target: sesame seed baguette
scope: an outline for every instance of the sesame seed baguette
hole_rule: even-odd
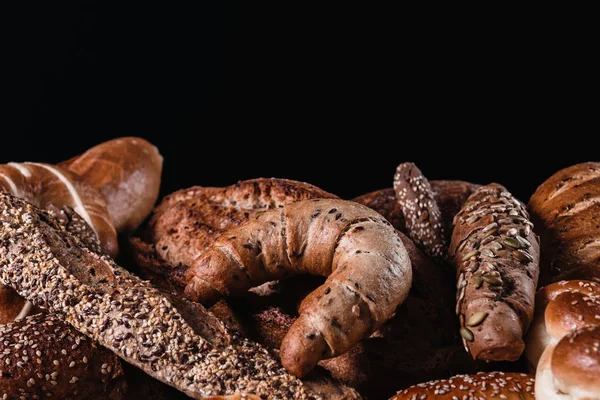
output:
[[[165,295],[118,266],[109,257],[102,257],[86,249],[77,238],[69,234],[47,213],[22,200],[6,194],[0,194],[0,281],[12,287],[21,295],[36,305],[53,313],[76,329],[150,375],[196,399],[248,393],[271,398],[315,399],[322,397],[310,393],[300,380],[288,374],[263,348],[252,342],[227,333],[221,323],[199,305],[183,301],[177,306]],[[195,320],[185,320],[182,312],[195,312]]]
[[[0,326],[0,399],[37,398],[53,399],[84,398],[94,400],[120,400],[125,398],[126,384],[120,360],[111,352],[97,345],[91,340],[60,320],[57,315],[43,313]]]
[[[389,319],[407,296],[412,280],[412,268],[407,252],[395,230],[381,215],[366,207],[353,202],[333,199],[316,199],[295,202],[278,209],[268,211],[227,231],[193,264],[188,272],[185,293],[188,298],[210,306],[222,296],[241,294],[250,288],[271,280],[280,279],[290,275],[305,274],[328,276],[327,281],[308,295],[300,305],[299,316],[283,340],[280,351],[282,363],[289,371],[298,376],[305,376],[321,359],[337,356],[348,350],[362,338],[370,335]]]
[[[473,375],[458,375],[448,379],[432,381],[415,385],[399,392],[389,400],[425,400],[429,399],[446,400],[493,400],[497,399],[516,400],[535,400],[535,380],[533,376],[521,373],[487,372],[483,372]]]
[[[465,347],[475,359],[490,361],[513,361],[519,358],[524,349],[523,336],[526,332],[533,317],[535,292],[539,274],[539,239],[533,231],[529,217],[522,204],[500,185],[490,184],[479,189],[472,194],[456,217],[449,254],[457,268],[457,297],[456,312],[460,319],[460,331]]]
[[[448,251],[440,209],[436,201],[431,185],[416,165],[412,163],[406,162],[398,166],[393,181],[396,198],[401,207],[405,222],[407,235],[428,255],[436,259],[443,259]]]

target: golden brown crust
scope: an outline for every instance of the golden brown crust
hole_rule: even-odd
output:
[[[46,208],[50,204],[61,209],[66,206],[71,207],[81,216],[94,231],[99,239],[105,252],[114,258],[118,253],[118,246],[116,232],[106,206],[106,202],[101,194],[75,174],[61,167],[40,163],[8,163],[0,166],[0,192],[5,192],[24,199],[42,208]]]
[[[529,364],[534,368],[538,365],[539,359],[548,346],[553,346],[566,335],[578,329],[588,326],[600,325],[600,284],[592,281],[579,280],[563,281],[551,284],[539,290],[536,296],[536,306],[535,317],[527,339],[526,353]]]
[[[57,399],[76,398],[117,400],[125,398],[126,385],[120,361],[114,354],[94,343],[52,314],[39,314],[5,325],[0,325],[0,360],[1,364],[0,391],[7,398],[40,398]]]
[[[571,166],[557,172],[540,185],[530,199],[528,207],[536,228],[542,239],[541,270],[541,283],[545,284],[563,279],[589,279],[600,278],[598,247],[600,232],[598,217],[600,209],[600,163],[589,162]]]
[[[401,391],[389,400],[424,400],[428,399],[447,400],[490,400],[495,399],[518,400],[536,400],[534,391],[535,381],[534,377],[530,375],[519,373],[489,372],[472,375],[458,375],[448,379],[433,381],[416,385]]]
[[[449,254],[457,268],[457,301],[456,312],[460,318],[461,328],[460,332],[466,346],[474,358],[489,361],[513,361],[519,358],[524,348],[523,335],[527,330],[532,319],[534,308],[534,296],[538,278],[539,239],[533,232],[524,206],[500,185],[490,184],[479,189],[470,197],[456,217]]]
[[[118,234],[127,234],[133,232],[150,213],[158,197],[160,185],[163,159],[156,147],[142,138],[134,137],[124,137],[102,143],[90,149],[84,153],[60,164],[83,178],[82,179],[102,193],[107,203],[107,208]]]
[[[267,281],[298,274],[310,274],[328,276],[327,282],[308,295],[299,308],[300,315],[284,339],[280,353],[283,365],[296,375],[303,376],[314,367],[320,359],[338,355],[348,350],[361,338],[375,330],[391,317],[397,307],[406,297],[413,277],[407,252],[392,226],[373,210],[353,202],[328,199],[315,199],[296,202],[264,213],[226,232],[196,261],[188,273],[188,283],[185,294],[191,299],[210,305],[218,297],[238,294]]]
[[[536,391],[541,398],[551,400],[584,400],[600,398],[600,356],[600,326],[596,325],[578,329],[564,336],[558,343],[548,346],[541,357],[536,374]]]
[[[276,208],[296,201],[315,198],[337,198],[335,196],[307,183],[275,178],[261,178],[244,181],[224,188],[204,187],[194,187],[178,191],[166,196],[153,212],[151,217],[138,237],[131,238],[131,253],[136,264],[153,271],[159,276],[165,276],[161,283],[181,291],[186,284],[185,273],[203,251],[226,230],[238,225],[244,221],[269,209]]]

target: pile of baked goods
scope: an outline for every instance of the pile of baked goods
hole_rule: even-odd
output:
[[[307,183],[275,178],[242,181],[228,187],[191,187],[169,194],[157,205],[163,162],[158,149],[139,137],[109,140],[57,166],[38,162],[0,164],[0,399],[398,399],[600,399],[600,163],[584,163],[561,170],[541,184],[526,206],[500,184],[477,185],[461,181],[429,181],[413,163],[399,164],[391,187],[347,201]]]

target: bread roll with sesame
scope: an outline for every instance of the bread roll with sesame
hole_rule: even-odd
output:
[[[557,172],[540,185],[529,200],[528,207],[537,232],[541,238],[541,284],[544,285],[561,280],[600,278],[598,242],[600,244],[600,225],[598,221],[600,206],[598,199],[600,195],[600,163],[588,162],[571,166]]]
[[[456,217],[449,254],[457,269],[457,297],[456,312],[460,319],[460,331],[465,347],[471,354],[473,358],[488,361],[513,361],[519,358],[525,347],[523,338],[533,317],[535,292],[539,273],[539,239],[532,229],[532,225],[522,204],[500,185],[490,184],[479,189],[471,195]]]
[[[435,259],[442,259],[446,256],[447,246],[441,214],[430,184],[415,164],[407,162],[398,165],[394,179],[394,188],[397,201],[401,206],[406,228],[406,233],[426,254]]]
[[[299,309],[300,317],[296,320],[284,339],[280,351],[282,364],[296,376],[304,376],[322,359],[336,356],[348,350],[362,338],[368,336],[389,319],[408,294],[412,279],[411,263],[405,248],[395,230],[383,217],[367,207],[352,202],[332,199],[315,199],[296,202],[277,209],[268,211],[224,233],[192,266],[187,275],[188,283],[184,292],[191,299],[211,306],[219,297],[240,294],[255,286],[290,275],[307,274],[328,276],[327,281],[305,298]]]
[[[55,314],[38,314],[4,325],[0,325],[0,398],[7,399],[56,399],[83,398],[93,400],[117,400],[124,399],[127,386],[120,361],[114,354],[93,342],[60,320]]]
[[[557,282],[540,289],[536,297],[536,315],[527,338],[526,356],[531,367],[536,371],[536,389],[543,399],[600,399],[600,386],[594,384],[600,373],[600,296],[600,284],[592,281],[579,280]]]
[[[111,219],[118,233],[126,235],[134,231],[148,215],[151,211],[158,197],[161,179],[163,159],[156,147],[144,139],[137,137],[122,137],[105,142],[93,147],[82,154],[60,164],[63,167],[77,174],[87,183],[94,187],[104,196]]]
[[[426,383],[421,383],[399,392],[389,400],[426,400],[430,399],[445,400],[493,400],[497,399],[516,400],[535,400],[536,396],[534,388],[535,381],[533,376],[520,373],[488,372],[472,375],[458,375],[448,379],[431,381]],[[546,396],[538,398],[546,400]]]
[[[546,400],[600,400],[600,325],[595,325],[578,329],[566,335],[555,344],[548,347],[540,359],[536,375],[536,392],[539,398]]]
[[[543,353],[548,347],[556,345],[561,338],[574,330],[589,326],[600,325],[600,283],[584,280],[574,280],[572,281],[562,281],[546,286],[538,291],[536,298],[535,316],[527,337],[526,356],[532,371],[536,369],[539,360]]]
[[[84,247],[78,239],[67,232],[49,214],[18,198],[7,194],[0,194],[0,280],[37,306],[47,309],[79,331],[150,375],[196,399],[241,394],[253,394],[264,397],[299,399],[322,399],[322,396],[285,371],[262,347],[227,331],[217,319],[198,304],[164,294],[117,265],[109,257],[102,257]],[[345,398],[361,398],[357,393],[353,395]]]

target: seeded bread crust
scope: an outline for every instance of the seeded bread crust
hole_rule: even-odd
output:
[[[400,392],[389,400],[425,400],[429,399],[446,400],[491,400],[495,399],[518,400],[535,400],[535,380],[533,376],[521,373],[488,372],[471,375],[458,375],[448,379],[434,381],[418,384]]]
[[[434,198],[440,209],[445,236],[447,241],[450,241],[453,228],[453,218],[460,210],[463,204],[468,198],[480,185],[462,181],[457,181],[431,180],[430,183]],[[368,193],[355,198],[352,200],[367,206],[373,209],[382,215],[397,229],[405,233],[407,233],[401,204],[397,200],[395,192],[393,188],[389,188]]]
[[[0,398],[7,399],[27,398],[54,399],[84,398],[95,400],[120,400],[125,398],[126,386],[120,360],[111,352],[99,346],[52,314],[38,314],[0,327]]]
[[[541,260],[541,276],[540,280],[543,285],[565,279],[600,279],[598,242],[600,244],[600,201],[600,163],[589,162],[571,166],[557,172],[540,185],[529,200],[528,207],[537,232],[542,239]]]
[[[500,185],[490,184],[479,189],[470,197],[456,217],[449,254],[457,269],[457,295],[456,312],[460,319],[460,331],[465,347],[475,359],[490,361],[513,361],[519,358],[524,349],[523,336],[526,332],[533,317],[535,291],[539,274],[539,239],[532,229],[532,224],[522,204]]]
[[[397,202],[400,204],[404,218],[407,234],[426,254],[435,259],[444,259],[447,252],[447,244],[441,214],[430,184],[415,164],[406,162],[398,165],[394,179],[394,188]]]
[[[51,216],[29,204],[10,195],[0,194],[0,279],[36,305],[53,312],[76,329],[150,375],[182,391],[193,398],[249,393],[272,398],[317,399],[322,397],[313,393],[298,380],[290,375],[261,347],[250,341],[227,333],[221,323],[198,305],[170,298],[116,265],[112,260],[89,251],[74,237],[61,228]],[[188,316],[187,322],[182,313]]]

